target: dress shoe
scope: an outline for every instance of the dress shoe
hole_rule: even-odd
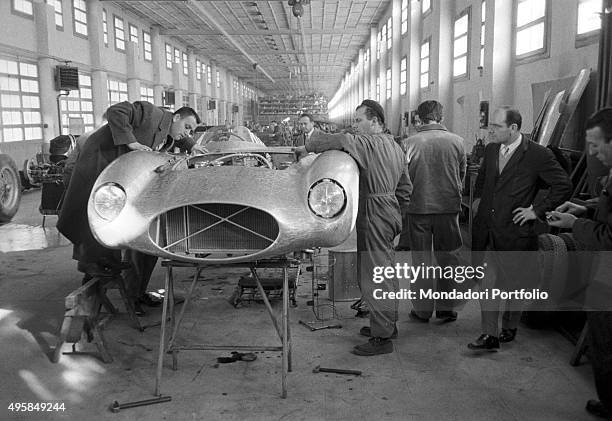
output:
[[[498,337],[493,336],[485,334],[482,334],[476,341],[468,344],[468,348],[475,351],[484,351],[495,352],[499,350],[500,346]]]
[[[456,321],[457,319],[457,312],[455,311],[436,311],[436,319],[441,319],[443,323],[452,322]]]
[[[160,307],[163,301],[163,297],[161,300],[150,293],[146,293],[137,299],[138,303],[150,307]]]
[[[425,318],[420,316],[413,310],[411,310],[409,314],[409,318],[414,321],[422,323],[427,323],[429,322],[429,318]]]
[[[144,316],[146,313],[144,309],[143,309],[139,300],[135,300],[133,304],[135,314],[138,316]]]
[[[371,337],[371,329],[369,326],[365,326],[360,329],[360,335],[368,337]],[[398,337],[398,333],[397,326],[394,326],[394,329],[392,334],[390,337],[390,339],[395,339]]]
[[[597,400],[589,400],[586,405],[586,410],[591,414],[604,419],[612,420],[612,411],[608,410],[603,404],[603,403]]]
[[[517,332],[517,328],[512,329],[502,328],[502,331],[499,336],[499,342],[501,343],[505,343],[510,342],[514,340]]]
[[[377,355],[386,354],[393,352],[393,344],[391,340],[392,339],[388,339],[376,337],[370,339],[367,343],[360,345],[355,346],[352,352],[356,355],[363,356],[373,356]]]

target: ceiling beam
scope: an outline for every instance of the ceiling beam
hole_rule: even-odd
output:
[[[234,38],[225,31],[225,30],[213,16],[211,16],[207,9],[203,7],[201,3],[200,3],[195,0],[188,0],[188,4],[192,6],[200,12],[202,16],[206,18],[211,26],[216,27],[237,50],[253,65],[253,69],[257,71],[258,70],[264,74],[273,84],[275,81],[257,62],[257,60],[253,59]]]
[[[189,29],[164,29],[160,30],[160,35],[175,36],[219,36],[223,35],[244,36],[260,36],[291,35],[301,36],[301,32],[299,31],[288,29],[261,30],[237,31],[225,31],[225,35],[219,31],[208,31],[196,28],[191,28]],[[357,35],[364,36],[369,34],[369,27],[362,29],[304,29],[304,35]]]
[[[298,50],[279,50],[267,49],[265,50],[249,50],[249,54],[253,55],[262,56],[271,56],[289,54],[289,55],[294,54],[296,55],[301,54],[307,54],[307,52]],[[334,54],[338,56],[349,56],[352,58],[354,55],[354,51],[343,50],[341,51],[337,49],[328,49],[324,50],[317,50],[309,54],[319,55],[320,54]],[[198,49],[197,51],[203,54],[211,54],[225,56],[229,56],[236,55],[236,51],[224,51],[214,50]]]

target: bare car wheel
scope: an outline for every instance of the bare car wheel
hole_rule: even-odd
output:
[[[0,222],[6,222],[10,221],[17,211],[21,198],[21,190],[18,170],[13,160],[7,155],[0,154]]]

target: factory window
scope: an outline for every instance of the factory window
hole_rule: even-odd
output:
[[[188,107],[189,105],[189,95],[187,94],[185,94],[182,96],[183,106]]]
[[[481,20],[480,43],[480,52],[479,65],[482,69],[484,66],[485,39],[486,29],[485,23],[486,21],[486,1],[483,0],[481,4]]]
[[[108,92],[109,106],[119,102],[127,101],[128,99],[127,87],[127,83],[118,80],[108,79]]]
[[[579,0],[578,5],[577,30],[576,47],[590,44],[599,40],[599,31],[601,28],[601,19],[600,15],[602,11],[602,0]]]
[[[407,57],[405,56],[401,59],[400,66],[400,95],[405,95],[407,91]]]
[[[207,68],[207,84],[212,84],[212,69],[211,65],[208,65]]]
[[[216,87],[218,88],[222,87],[221,86],[220,72],[216,71]]]
[[[183,52],[182,55],[182,61],[183,73],[184,75],[188,75],[189,63],[187,54]]]
[[[136,44],[139,44],[139,32],[137,27],[131,24],[129,24],[129,30],[130,42],[132,42]]]
[[[181,53],[179,49],[175,48],[174,49],[174,63],[179,64],[181,64]]]
[[[364,57],[364,62],[369,62],[370,58],[370,50],[369,48],[365,50]]]
[[[431,0],[422,0],[422,14],[425,15],[429,14],[430,13],[432,9]]]
[[[31,0],[13,0],[12,3],[12,8],[13,12],[16,12],[16,14],[21,14],[25,15],[29,17],[33,17],[33,1]]]
[[[74,30],[75,34],[84,36],[88,36],[87,21],[87,8],[85,0],[73,0],[73,20]]]
[[[392,94],[391,83],[391,74],[392,76],[391,68],[388,68],[386,71],[386,99],[390,99]]]
[[[468,71],[469,55],[469,48],[470,38],[469,34],[470,22],[470,8],[468,8],[459,15],[456,19],[454,25],[453,61],[453,76],[456,78],[465,78],[469,77]]]
[[[143,101],[147,101],[151,103],[154,103],[154,93],[153,88],[141,85],[140,90],[140,100]]]
[[[166,59],[166,68],[168,69],[172,69],[173,67],[173,58],[172,47],[168,44],[165,45]]]
[[[108,44],[108,22],[107,13],[106,9],[102,9],[102,18],[103,34],[103,38],[104,44],[107,48]]]
[[[151,37],[150,33],[147,32],[143,30],[143,42],[144,60],[147,61],[152,61],[152,52]]]
[[[386,23],[382,26],[380,40],[381,45],[380,47],[381,55],[383,50],[386,50],[385,45],[387,38],[388,31],[387,30],[387,23]]]
[[[116,50],[123,52],[125,51],[125,40],[124,21],[120,18],[115,15],[113,20],[114,26],[114,32],[115,46]]]
[[[402,0],[401,7],[401,33],[402,35],[406,33],[408,28],[408,0]]]
[[[430,40],[429,38],[421,44],[420,55],[420,88],[424,89],[429,87],[429,78],[430,56]]]
[[[390,17],[388,18],[387,27],[387,38],[386,36],[387,49],[390,49],[392,46],[392,18]]]
[[[42,140],[42,129],[37,65],[33,64],[4,59],[0,59],[0,132],[4,142],[28,140]]]
[[[376,81],[376,101],[379,102],[380,102],[380,76],[377,76]]]
[[[54,16],[56,27],[63,30],[63,16],[62,1],[60,0],[47,0],[47,4],[49,4],[53,6],[55,10],[54,11]]]
[[[62,134],[68,134],[70,133],[79,134],[86,131],[93,130],[94,127],[92,85],[91,78],[89,75],[79,74],[79,90],[73,90],[69,91],[68,96],[61,96],[61,108]]]
[[[202,74],[202,64],[200,60],[198,59],[196,59],[196,78],[197,80],[201,80]]]
[[[542,55],[546,55],[548,51],[547,22],[548,0],[518,0],[517,4],[516,19],[516,48],[515,52],[517,59],[521,59],[535,57]]]

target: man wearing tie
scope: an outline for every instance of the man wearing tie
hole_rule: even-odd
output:
[[[298,123],[301,133],[298,137],[294,146],[305,146],[308,141],[314,132],[319,132],[319,130],[314,128],[314,122],[312,116],[309,114],[304,113],[299,117]]]
[[[489,125],[490,142],[485,149],[484,161],[478,172],[474,194],[476,198],[481,198],[473,224],[472,241],[473,266],[485,265],[485,275],[481,281],[481,291],[489,290],[489,298],[481,300],[482,333],[478,339],[467,346],[473,351],[498,351],[500,342],[514,341],[521,313],[522,301],[517,299],[506,300],[501,333],[497,333],[501,299],[491,297],[493,288],[508,291],[538,287],[539,271],[537,256],[538,242],[535,226],[536,219],[544,220],[546,212],[552,210],[570,197],[572,188],[570,180],[550,150],[525,138],[521,133],[522,117],[518,111],[509,107],[501,107],[495,111]],[[534,203],[537,193],[543,188],[549,188],[548,193]]]

